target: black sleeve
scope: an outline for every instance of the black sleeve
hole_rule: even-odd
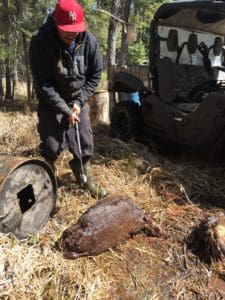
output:
[[[88,54],[88,69],[87,69],[85,85],[82,88],[82,90],[80,96],[76,102],[80,102],[80,105],[83,106],[85,102],[87,102],[89,97],[93,95],[100,81],[103,68],[103,63],[98,44],[97,43],[95,39],[94,41],[90,47],[90,50]]]
[[[29,50],[29,54],[31,70],[35,86],[37,92],[41,97],[42,101],[46,102],[52,109],[56,111],[56,113],[61,113],[65,115],[69,116],[71,115],[71,111],[67,104],[57,91],[57,88],[55,87],[53,74],[54,70],[53,64],[49,56],[49,54],[46,50],[41,44],[36,35],[33,35],[30,44]]]

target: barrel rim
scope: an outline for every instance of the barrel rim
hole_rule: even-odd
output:
[[[51,167],[47,162],[42,159],[36,158],[25,158],[16,156],[12,156],[7,154],[8,155],[0,155],[0,157],[2,156],[6,156],[18,159],[18,161],[15,165],[13,169],[6,175],[0,186],[0,191],[1,191],[9,176],[18,168],[22,166],[32,162],[32,163],[43,166],[49,175],[51,179],[52,185],[53,183],[54,200],[56,203],[57,193],[57,183],[56,178],[54,174],[54,172]]]

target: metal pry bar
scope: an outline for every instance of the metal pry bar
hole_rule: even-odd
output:
[[[78,120],[75,124],[76,129],[77,141],[78,147],[79,157],[81,169],[81,180],[84,182],[82,183],[87,183],[87,177],[84,173],[83,163],[82,158],[81,146],[80,139],[79,127]]]

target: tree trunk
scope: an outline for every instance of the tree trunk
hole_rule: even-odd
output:
[[[127,64],[128,48],[127,33],[127,29],[124,23],[122,31],[121,47],[120,52],[120,63],[121,65],[125,65]],[[131,3],[132,0],[125,0],[124,12],[123,13],[123,18],[126,23],[128,23],[130,13],[130,9]]]
[[[5,61],[5,81],[6,85],[5,98],[6,100],[10,100],[11,98],[11,76],[10,72],[11,74],[10,62],[9,58],[6,58]]]
[[[12,87],[12,91],[11,96],[12,100],[14,100],[16,85],[16,66],[15,62],[13,62],[12,67],[11,75]]]
[[[31,101],[31,79],[29,67],[29,61],[28,48],[26,36],[24,32],[22,32],[22,37],[24,53],[24,57],[26,73],[27,87],[27,91],[28,107]]]
[[[4,61],[0,60],[0,100],[3,100],[4,99],[4,95],[3,80],[3,73],[4,71],[3,66],[3,62]]]
[[[6,100],[10,100],[12,95],[11,94],[11,76],[10,57],[10,50],[9,52],[10,46],[10,22],[9,5],[9,1],[7,0],[2,0],[2,8],[4,12],[4,20],[5,24],[4,39],[5,48],[7,52],[7,55],[4,61],[5,67],[5,98]]]
[[[111,80],[110,75],[110,71],[109,73],[110,66],[112,66],[116,64],[116,36],[117,22],[114,17],[110,17],[108,31],[108,40],[107,45],[108,43],[107,58],[108,75],[108,79],[109,81]],[[111,13],[111,14],[117,17],[118,17],[120,6],[120,0],[114,0],[113,2],[112,0]]]

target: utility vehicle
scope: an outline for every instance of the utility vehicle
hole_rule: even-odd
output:
[[[149,77],[149,84],[147,88],[140,79],[124,72],[115,73],[113,81],[113,91],[118,92],[123,92],[127,93],[138,92],[141,106],[131,101],[120,101],[115,105],[111,117],[111,135],[126,141],[132,137],[139,138],[143,136],[155,140],[158,145],[163,143],[165,153],[172,145],[175,150],[177,145],[184,145],[206,151],[223,151],[225,144],[225,77],[224,48],[225,26],[225,1],[175,1],[162,4],[156,12],[150,26]]]

